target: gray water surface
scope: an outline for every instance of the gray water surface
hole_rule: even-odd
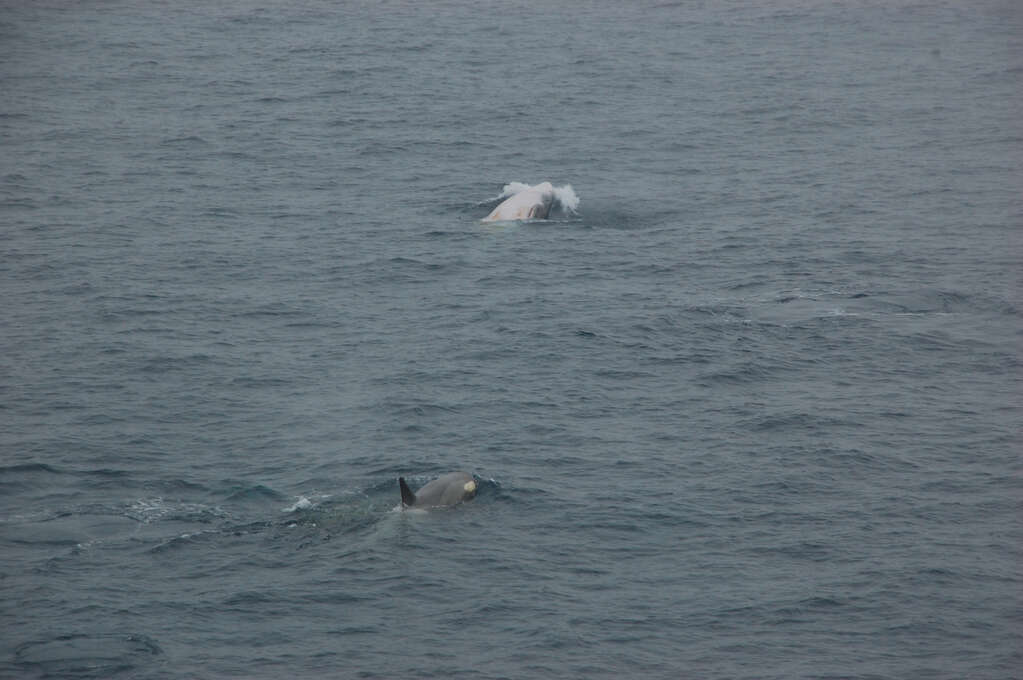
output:
[[[1009,678],[1023,668],[1020,360],[1023,253],[1023,13],[1015,3],[613,3],[453,2],[3,4],[0,29],[0,676],[24,678],[398,678]],[[546,181],[575,190],[578,212],[552,221],[481,224],[508,183]],[[397,513],[399,474],[416,486],[458,468],[478,477],[478,498],[445,512]]]

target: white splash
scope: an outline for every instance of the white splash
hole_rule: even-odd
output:
[[[301,495],[294,504],[286,508],[282,509],[282,512],[287,513],[291,513],[300,510],[309,509],[313,504],[309,499]]]
[[[494,199],[495,200],[503,199],[521,192],[531,187],[533,185],[519,182],[510,182],[503,187],[501,194]]]
[[[570,183],[559,187],[554,187],[554,210],[570,214],[576,213],[580,200]],[[535,185],[513,181],[504,185],[500,194],[480,203],[482,205],[500,201],[530,188]]]
[[[554,188],[555,200],[561,207],[565,211],[569,213],[575,213],[580,201],[580,199],[574,191],[571,185],[567,184],[563,186]]]

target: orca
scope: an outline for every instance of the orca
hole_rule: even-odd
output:
[[[476,495],[477,485],[474,479],[470,474],[463,472],[452,472],[431,481],[414,493],[410,490],[403,476],[398,478],[402,502],[402,508],[409,508],[424,509],[434,507],[452,506],[464,501],[472,499]]]
[[[486,222],[534,219],[546,219],[549,213],[555,198],[554,189],[551,183],[546,181],[527,188],[513,195],[502,202],[486,217],[482,221]]]

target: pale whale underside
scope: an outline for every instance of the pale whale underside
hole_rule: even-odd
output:
[[[521,191],[508,198],[496,207],[483,221],[504,221],[547,218],[555,198],[553,185],[549,182],[543,182]]]
[[[452,472],[431,481],[414,493],[410,489],[403,477],[398,478],[402,499],[402,508],[424,508],[450,506],[470,499],[475,496],[477,486],[475,480],[470,474],[463,472]]]

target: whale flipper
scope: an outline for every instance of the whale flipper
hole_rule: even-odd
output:
[[[410,507],[414,505],[416,501],[416,496],[408,486],[404,478],[405,477],[399,477],[399,483],[402,500],[402,505],[406,507]]]

